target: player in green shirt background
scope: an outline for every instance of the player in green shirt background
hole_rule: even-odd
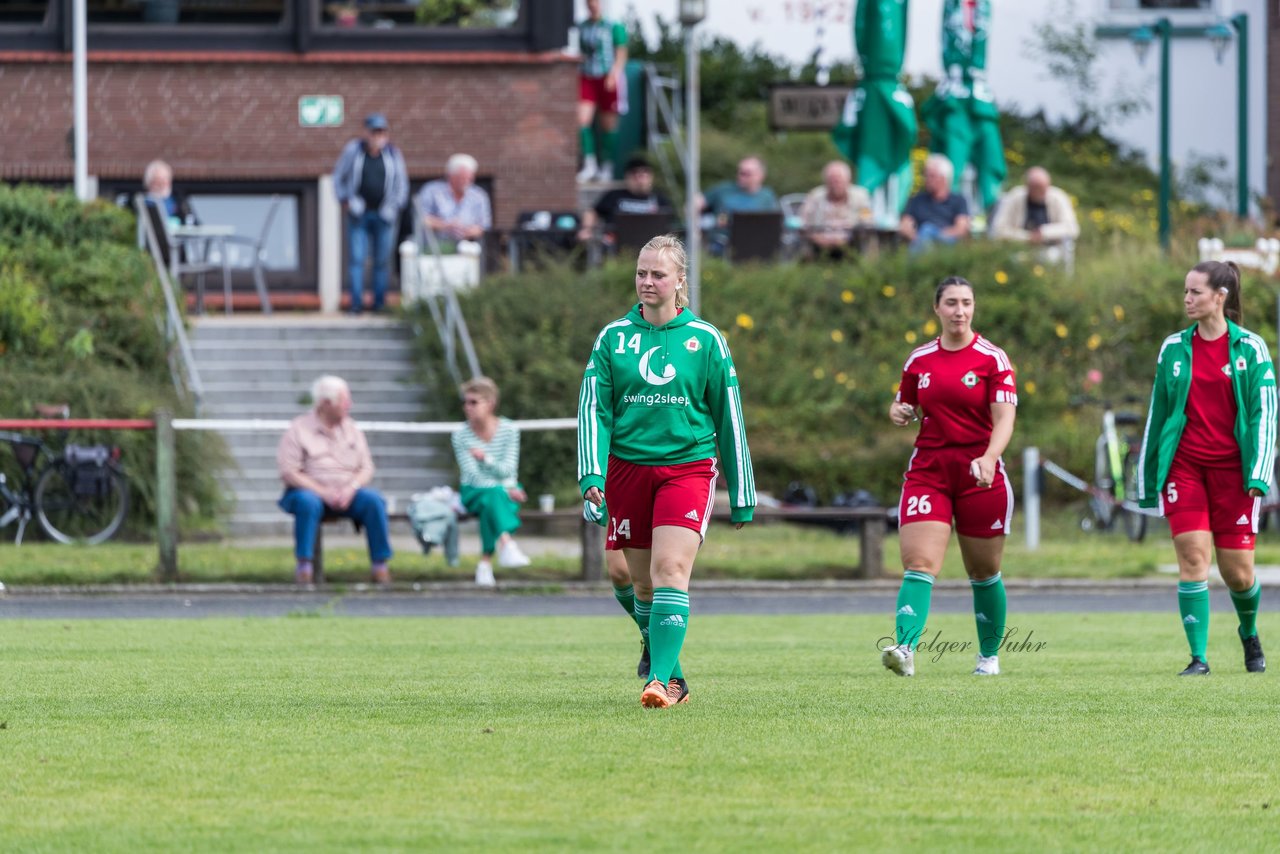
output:
[[[578,24],[580,53],[578,118],[583,165],[577,177],[579,182],[612,180],[617,153],[617,128],[619,113],[625,112],[625,66],[627,58],[627,35],[624,23],[603,19],[600,0],[587,0],[588,19]],[[593,124],[598,111],[600,122],[602,149],[598,158]]]

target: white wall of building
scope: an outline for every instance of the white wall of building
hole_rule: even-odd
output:
[[[1225,157],[1227,177],[1234,181],[1236,170],[1236,45],[1229,46],[1222,64],[1217,63],[1207,39],[1174,38],[1171,53],[1171,147],[1175,166],[1185,165],[1193,155]],[[755,45],[798,62],[807,59],[818,44],[833,63],[853,60],[852,21],[856,0],[707,0],[708,17],[702,28],[746,46]],[[1071,103],[1064,88],[1040,74],[1025,52],[1038,22],[1064,16],[1068,0],[994,0],[988,63],[990,83],[998,103],[1025,111],[1044,110],[1052,119],[1071,114]],[[1151,22],[1164,13],[1175,26],[1205,26],[1243,11],[1250,16],[1250,96],[1249,185],[1254,194],[1264,193],[1266,162],[1266,0],[1214,0],[1212,11],[1114,12],[1115,0],[1075,0],[1076,16],[1094,23],[1128,26]],[[1158,153],[1158,51],[1154,45],[1142,67],[1126,39],[1103,40],[1099,69],[1105,81],[1127,80],[1141,85],[1152,108],[1146,113],[1106,128],[1107,134],[1146,154],[1154,167]],[[905,71],[910,75],[938,77],[941,72],[940,40],[942,0],[910,0],[910,17]],[[651,21],[655,10],[671,21],[676,18],[677,0],[605,0],[605,14],[623,15],[630,7],[639,10],[642,23]],[[1217,200],[1234,207],[1234,198]]]

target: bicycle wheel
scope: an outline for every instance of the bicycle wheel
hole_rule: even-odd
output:
[[[1095,471],[1093,483],[1101,495],[1090,494],[1089,504],[1096,521],[1096,529],[1101,530],[1110,530],[1115,520],[1115,506],[1108,498],[1113,495],[1115,484],[1112,474],[1106,436],[1098,436],[1095,447]]]
[[[109,465],[96,473],[91,488],[87,488],[83,477],[64,462],[59,462],[42,472],[36,487],[34,503],[38,522],[51,539],[64,543],[96,544],[108,540],[120,529],[128,509],[128,490],[124,476]]]
[[[1137,500],[1138,492],[1137,473],[1138,467],[1138,451],[1130,451],[1126,456],[1123,463],[1124,481],[1124,491],[1126,500],[1132,502]],[[1123,509],[1125,531],[1128,537],[1133,543],[1141,542],[1145,536],[1147,524],[1147,515],[1133,510]]]

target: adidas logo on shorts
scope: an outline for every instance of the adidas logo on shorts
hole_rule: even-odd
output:
[[[696,510],[691,510],[685,514],[685,518],[696,522],[700,520]]]
[[[1242,514],[1236,522],[1237,525],[1247,525],[1250,521],[1247,515]]]
[[[991,530],[1003,530],[1003,525],[1001,520],[997,520],[991,525]]]

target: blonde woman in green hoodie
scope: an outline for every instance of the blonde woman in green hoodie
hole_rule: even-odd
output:
[[[726,341],[715,326],[695,316],[688,307],[685,248],[676,237],[665,235],[652,238],[639,254],[635,282],[639,302],[623,317],[606,325],[598,335],[584,375],[579,407],[578,474],[583,497],[592,505],[603,508],[607,496],[606,549],[624,551],[635,587],[636,620],[641,623],[646,608],[652,667],[640,700],[646,708],[664,708],[688,700],[688,688],[679,670],[678,659],[689,621],[688,583],[696,555],[705,535],[720,474],[727,478],[732,520],[739,527],[751,520],[756,502],[753,475],[736,372]],[[643,600],[651,590],[652,603]]]

